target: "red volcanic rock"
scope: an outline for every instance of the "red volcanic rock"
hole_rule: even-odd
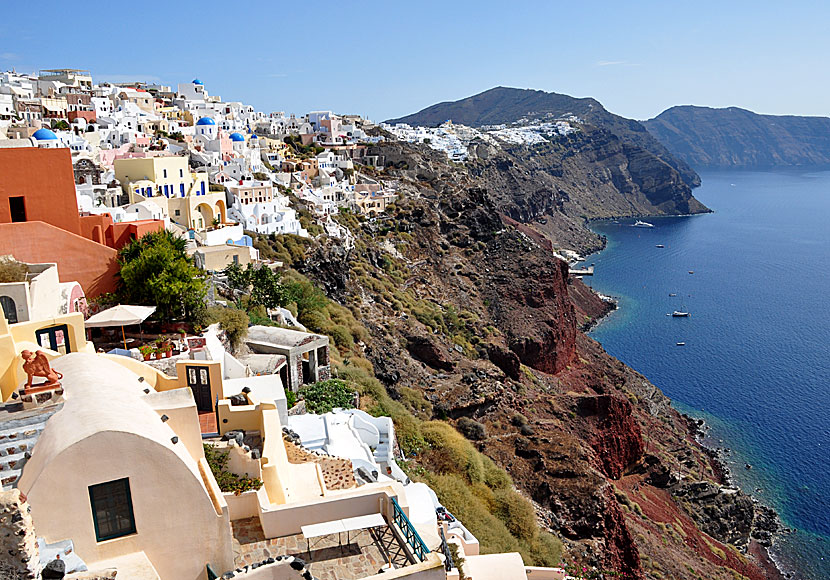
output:
[[[521,362],[518,356],[513,352],[493,344],[487,346],[487,353],[490,361],[506,374],[509,377],[517,381],[520,376],[520,368]]]
[[[605,569],[622,574],[624,578],[640,579],[645,578],[641,565],[639,552],[626,523],[624,514],[616,500],[612,489],[609,485],[602,494],[605,501],[604,512],[605,543],[606,547],[605,558]]]
[[[644,448],[644,444],[640,428],[633,416],[630,402],[625,399],[608,395],[579,398],[577,413],[595,423],[595,434],[591,442],[600,462],[600,469],[610,479],[619,479],[626,469],[641,458]]]
[[[526,240],[516,234],[506,234],[489,243],[486,251],[487,263],[487,282],[484,286],[492,315],[506,336],[508,348],[514,352],[522,363],[543,372],[554,374],[565,368],[575,358],[576,318],[573,304],[568,294],[567,280],[568,268],[567,263],[550,256],[541,257],[537,251],[532,251]]]
[[[440,370],[450,371],[454,369],[454,364],[450,358],[449,353],[443,346],[426,336],[411,335],[406,337],[407,345],[407,349],[412,356],[433,368]]]

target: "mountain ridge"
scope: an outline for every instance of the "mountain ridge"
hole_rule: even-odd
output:
[[[689,105],[670,107],[657,117],[641,122],[672,154],[683,159],[693,167],[741,167],[750,168],[830,165],[830,117],[787,115],[764,115],[738,107],[717,108]]]
[[[435,104],[410,115],[385,121],[392,124],[397,123],[426,126],[436,126],[451,118],[453,122],[474,127],[516,122],[529,116],[538,119],[547,116],[562,117],[574,115],[586,123],[606,130],[635,146],[639,147],[668,165],[678,172],[685,183],[692,187],[700,186],[700,178],[686,162],[671,154],[667,148],[649,133],[640,122],[611,113],[594,97],[574,97],[559,93],[499,86],[456,101],[447,101]]]

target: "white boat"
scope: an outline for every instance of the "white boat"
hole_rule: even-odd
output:
[[[677,341],[676,346],[685,346],[685,342],[678,342]]]
[[[674,310],[671,315],[673,317],[689,317],[691,313],[687,312]]]
[[[649,228],[653,228],[655,226],[654,225],[643,221],[637,220],[633,225],[633,227]]]
[[[663,248],[666,247],[662,244],[658,244],[657,243],[656,248]]]

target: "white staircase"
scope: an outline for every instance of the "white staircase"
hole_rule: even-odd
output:
[[[58,405],[45,409],[38,409],[33,412],[20,411],[8,414],[4,413],[0,414],[0,488],[7,490],[14,488],[26,462],[31,455],[33,449],[48,420],[62,405]]]

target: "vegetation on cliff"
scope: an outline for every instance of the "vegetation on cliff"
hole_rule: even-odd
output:
[[[335,218],[352,233],[350,245],[322,236],[310,243],[286,236],[260,237],[254,243],[264,255],[280,259],[290,266],[282,280],[305,287],[299,302],[287,304],[309,329],[331,336],[333,375],[358,391],[363,410],[392,417],[409,476],[430,483],[443,503],[481,539],[483,551],[520,550],[530,563],[555,564],[561,552],[569,560],[637,578],[763,578],[763,573],[742,552],[755,536],[756,510],[746,511],[745,495],[722,489],[710,457],[694,442],[692,428],[649,381],[611,357],[578,330],[589,316],[600,315],[608,307],[569,274],[566,265],[550,253],[562,240],[527,226],[522,209],[550,203],[527,187],[514,189],[478,174],[482,166],[454,167],[426,148],[394,143],[378,148],[391,161],[380,177],[395,182],[401,197],[385,216],[370,220],[346,211]],[[568,215],[548,205],[550,220],[567,229]],[[705,495],[688,486],[693,482],[712,486]],[[588,188],[580,179],[574,167],[573,187]],[[573,249],[584,250],[593,240],[587,237]]]

